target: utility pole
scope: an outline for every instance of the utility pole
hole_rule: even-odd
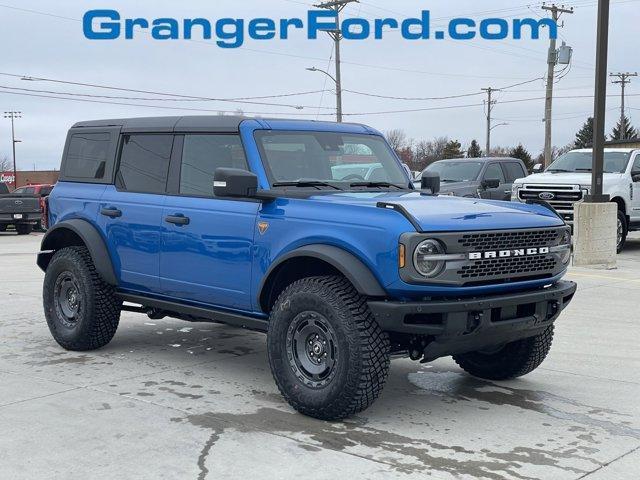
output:
[[[359,3],[359,0],[333,0],[313,6],[317,8],[335,10],[336,14],[336,30],[328,30],[327,32],[334,42],[335,56],[335,72],[336,94],[336,108],[337,112],[336,114],[337,122],[342,123],[342,94],[341,71],[341,60],[340,43],[343,37],[340,25],[340,13],[349,3]]]
[[[546,84],[545,119],[545,146],[544,150],[545,166],[550,166],[552,159],[552,120],[553,92],[555,71],[555,67],[557,63],[557,43],[555,38],[551,38],[548,54],[548,70]],[[562,13],[573,14],[574,12],[573,8],[565,8],[564,5],[559,7],[554,4],[550,5],[543,4],[542,9],[551,12],[553,20],[557,23]]]
[[[625,88],[627,83],[628,85],[631,81],[630,77],[637,77],[639,73],[632,73],[627,72],[623,73],[610,74],[610,77],[619,79],[612,81],[612,83],[621,85],[621,105],[620,128],[620,140],[624,140],[626,138],[625,117]]]
[[[492,129],[491,122],[491,116],[493,105],[495,105],[497,101],[492,100],[492,96],[493,92],[501,91],[490,87],[481,89],[481,90],[487,92],[488,99],[486,104],[487,106],[486,119],[487,117],[486,136],[486,144],[485,157],[490,156],[491,142],[491,133]]]
[[[13,159],[14,185],[14,188],[18,188],[17,181],[16,152],[16,145],[19,141],[15,139],[15,135],[14,120],[18,118],[22,118],[22,113],[17,111],[4,111],[4,118],[9,118],[11,121],[12,145]]]

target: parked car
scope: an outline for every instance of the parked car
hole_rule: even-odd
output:
[[[35,195],[40,198],[41,218],[40,222],[34,226],[34,230],[46,230],[48,225],[47,220],[47,198],[55,186],[51,184],[36,184],[20,187],[13,192],[14,194]]]
[[[495,158],[472,158],[450,159],[437,161],[428,166],[425,171],[438,174],[441,180],[441,194],[472,198],[479,198],[510,201],[512,184],[517,179],[526,176],[527,168],[521,160],[507,157],[497,157]],[[419,188],[420,178],[415,181],[416,188]]]
[[[40,198],[34,195],[22,193],[16,191],[9,193],[6,185],[2,183],[0,186],[0,232],[6,231],[9,226],[13,225],[16,231],[20,235],[29,235],[33,230],[34,226],[38,225],[41,220]]]
[[[512,201],[525,202],[532,199],[539,199],[549,202],[569,224],[573,224],[573,210],[575,202],[580,202],[590,193],[591,183],[591,170],[593,153],[591,149],[582,149],[569,152],[556,160],[542,173],[542,165],[536,165],[534,171],[540,172],[518,180],[513,184]],[[640,149],[622,148],[605,148],[604,156],[603,193],[610,196],[611,201],[617,203],[617,252],[623,251],[628,232],[640,230]]]
[[[77,123],[68,133],[59,180],[49,199],[51,227],[43,239],[37,263],[45,272],[43,298],[46,321],[55,340],[68,350],[95,350],[112,341],[123,310],[145,313],[153,318],[169,316],[191,321],[213,321],[266,332],[269,365],[281,394],[299,412],[322,419],[340,419],[366,409],[379,396],[388,375],[391,356],[402,354],[424,362],[451,355],[470,375],[499,381],[527,374],[540,365],[550,349],[555,320],[572,299],[577,285],[563,279],[571,256],[571,229],[547,206],[437,196],[439,177],[428,175],[423,180],[432,193],[414,190],[406,171],[380,132],[364,125],[214,116],[112,120]],[[345,152],[369,152],[370,163],[383,166],[376,182],[357,172],[345,179],[336,164],[354,166]]]

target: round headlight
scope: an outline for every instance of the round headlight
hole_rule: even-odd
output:
[[[438,240],[429,239],[420,243],[416,248],[414,254],[414,265],[417,271],[422,275],[429,278],[434,277],[440,273],[445,263],[443,260],[433,259],[433,256],[442,255],[444,254],[444,249]]]

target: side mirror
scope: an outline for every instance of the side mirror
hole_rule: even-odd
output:
[[[500,185],[500,180],[498,179],[486,179],[481,182],[481,187],[486,190],[487,189],[491,189],[498,188]]]
[[[539,163],[537,164],[535,164],[532,171],[535,174],[542,173],[542,172],[544,169],[544,165]]]
[[[214,196],[219,197],[252,198],[256,196],[258,188],[258,180],[255,174],[246,170],[231,168],[217,168],[214,173]]]
[[[440,178],[439,174],[431,172],[426,171],[422,174],[421,181],[421,190],[430,190],[433,195],[439,194],[440,188]]]
[[[640,171],[632,171],[631,173],[632,181],[635,182],[640,182]]]

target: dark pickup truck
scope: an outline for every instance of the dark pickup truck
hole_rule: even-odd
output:
[[[27,235],[31,233],[35,225],[41,221],[41,216],[40,197],[33,195],[8,193],[8,189],[6,185],[0,183],[0,232],[5,231],[10,224],[14,226],[18,235]]]

